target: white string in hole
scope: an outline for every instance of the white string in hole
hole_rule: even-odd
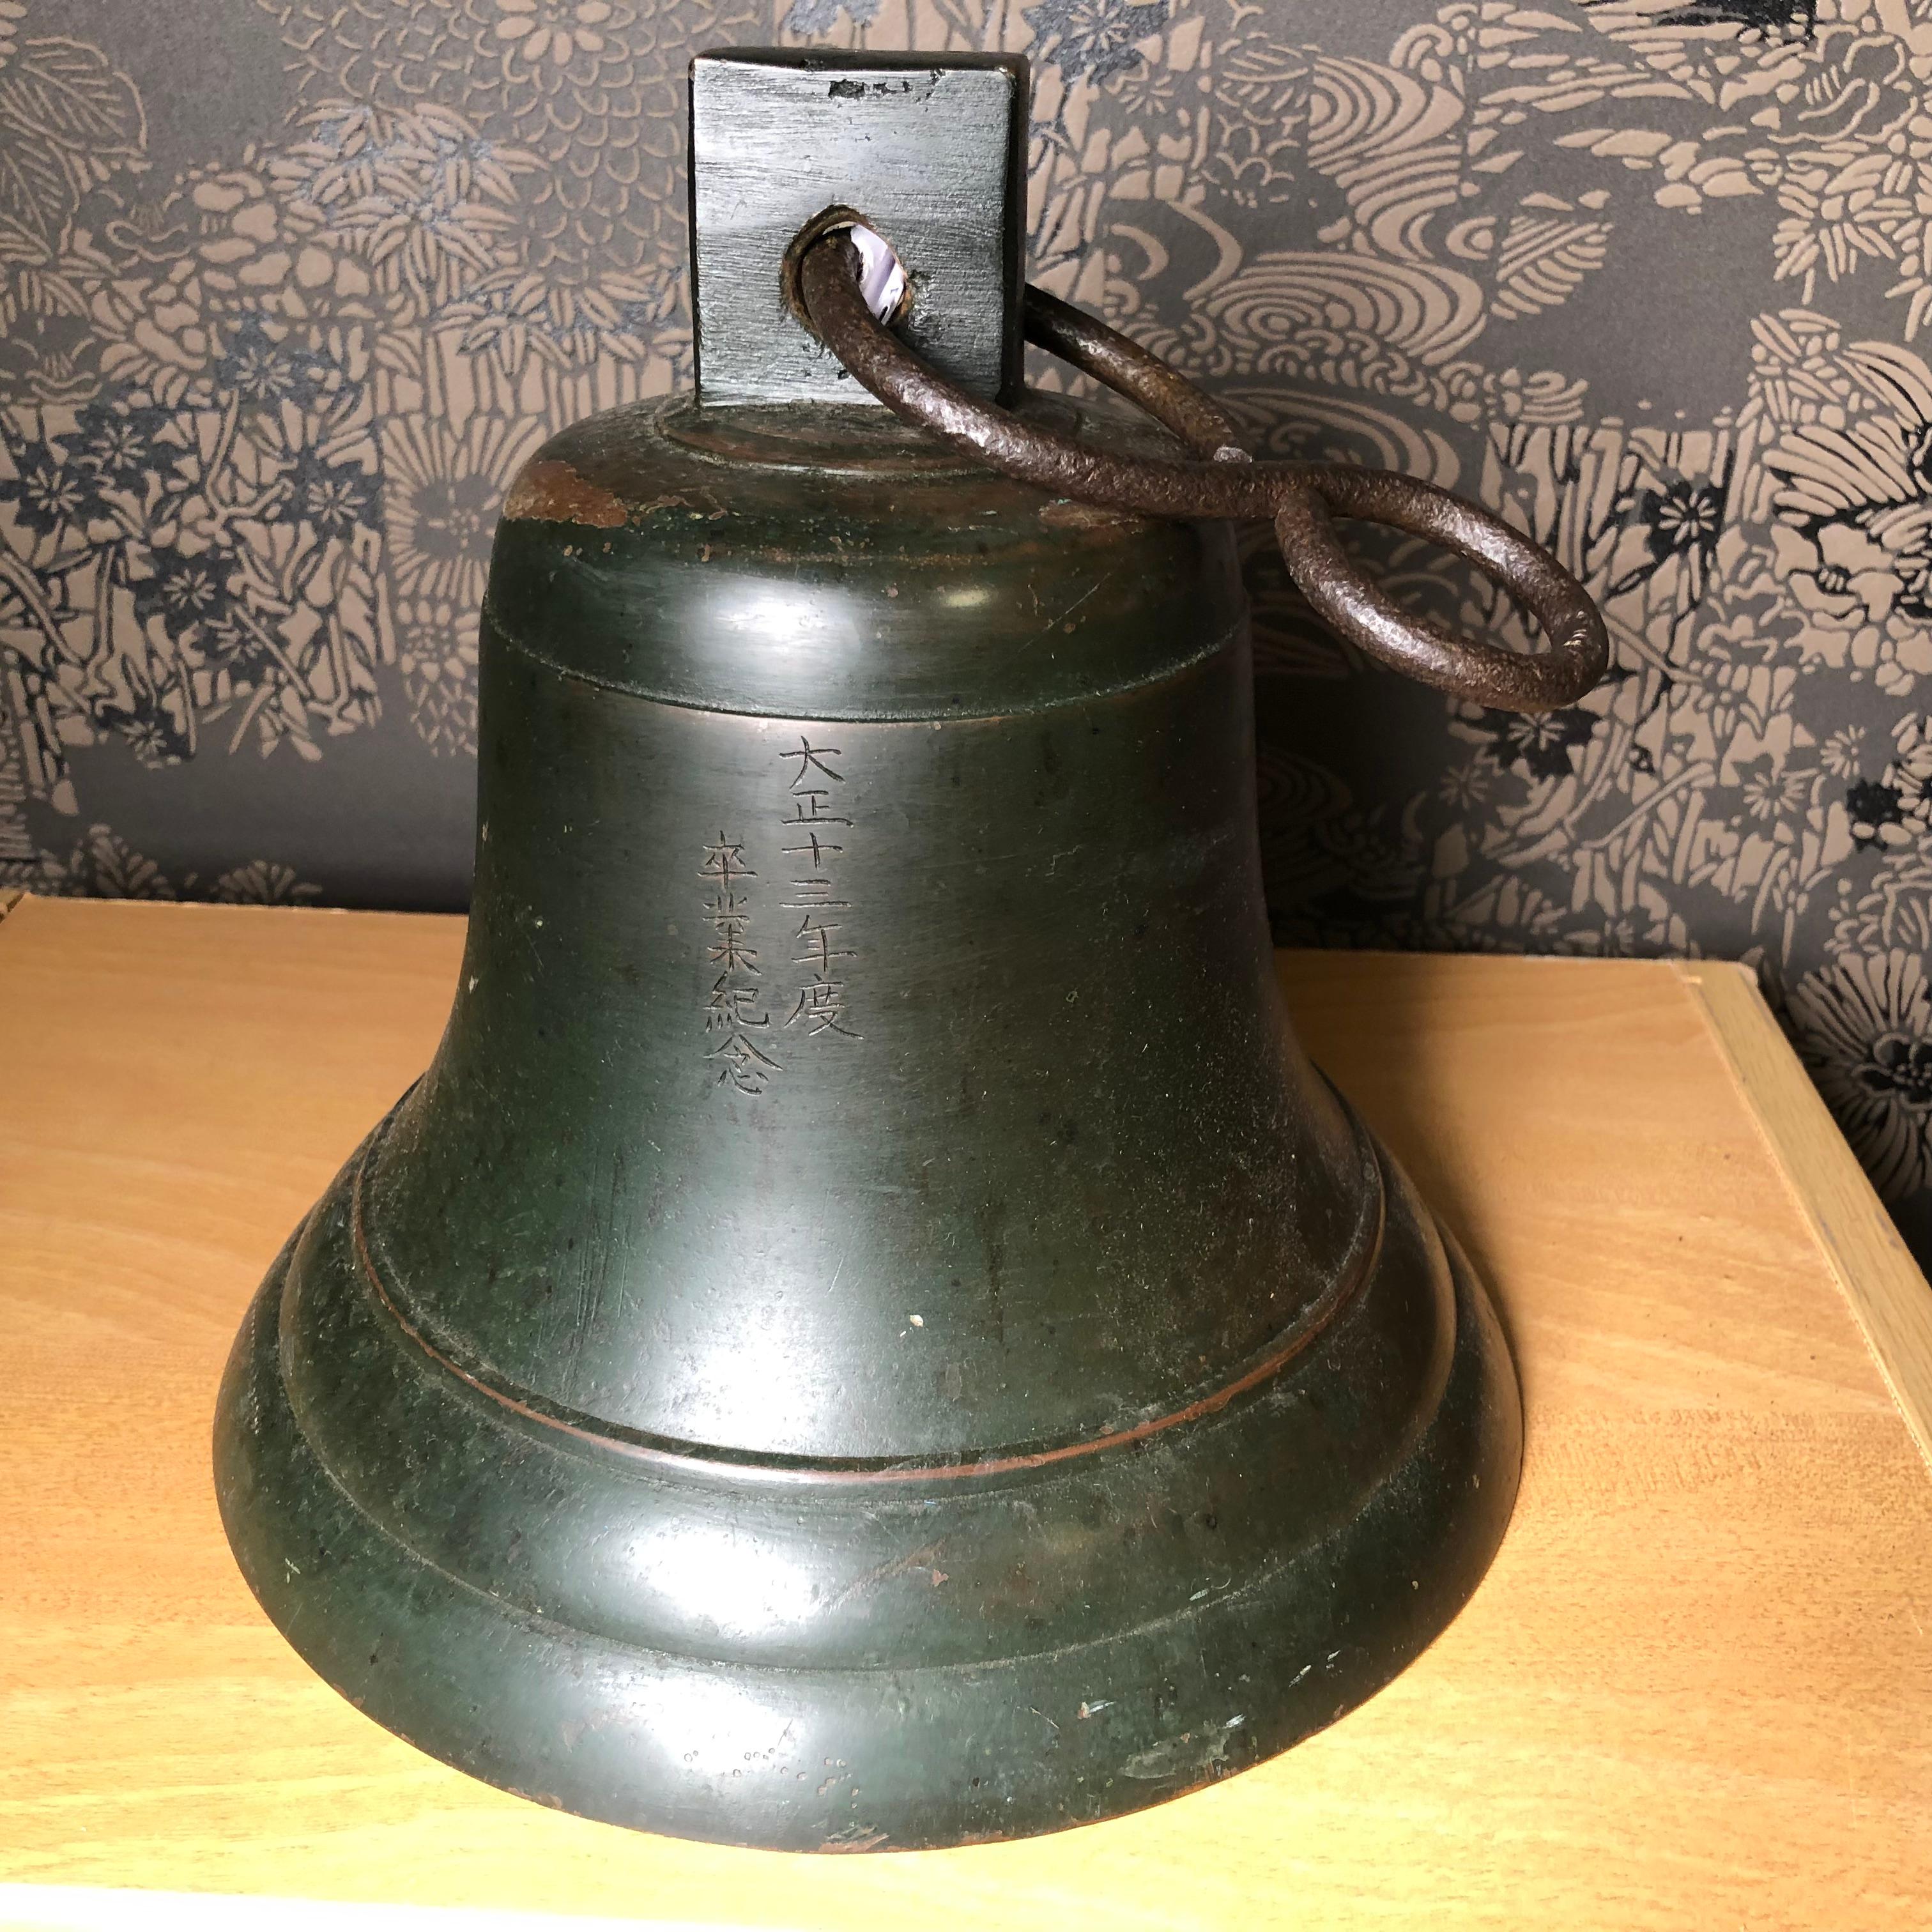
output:
[[[858,251],[861,262],[860,283],[862,296],[876,321],[889,324],[903,304],[908,292],[908,279],[904,269],[890,244],[878,232],[855,223],[847,231]]]

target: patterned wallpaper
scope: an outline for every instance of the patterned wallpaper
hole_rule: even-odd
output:
[[[494,506],[526,452],[565,421],[688,380],[682,160],[684,62],[699,46],[764,40],[1025,51],[1034,62],[1031,272],[1186,366],[1244,416],[1258,448],[1390,463],[1499,506],[1557,548],[1604,601],[1617,647],[1613,679],[1580,707],[1534,721],[1460,707],[1362,664],[1315,626],[1256,542],[1265,842],[1280,932],[1295,942],[1618,953],[1696,951],[1754,961],[1844,1127],[1923,1254],[1932,1230],[1932,0],[0,0],[0,882],[53,891],[392,904],[460,904],[469,866],[477,608]],[[1518,616],[1419,545],[1364,536],[1379,566],[1418,606],[1508,635]]]

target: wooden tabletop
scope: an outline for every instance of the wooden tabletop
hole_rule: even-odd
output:
[[[0,1924],[58,1923],[74,1900],[19,1886],[132,1887],[780,1927],[1142,1931],[1252,1925],[1910,1928],[1932,1924],[1932,1482],[1866,1338],[1876,1340],[1899,1395],[1932,1414],[1932,1300],[1745,980],[1730,967],[1340,955],[1283,956],[1282,969],[1305,1041],[1394,1147],[1494,1289],[1517,1350],[1528,1426],[1521,1499],[1498,1559],[1467,1610],[1414,1666],[1326,1732],[1246,1775],[1133,1817],[1046,1839],[947,1852],[840,1858],[746,1853],[638,1835],[547,1811],[462,1778],[383,1732],[309,1674],[259,1612],[229,1558],[212,1499],[207,1436],[218,1372],[245,1303],[286,1232],[434,1048],[454,982],[462,926],[452,919],[26,900],[0,926]]]

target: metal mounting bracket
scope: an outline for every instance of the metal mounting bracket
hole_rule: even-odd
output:
[[[707,403],[820,401],[879,406],[812,334],[784,295],[786,254],[802,228],[834,208],[849,210],[886,238],[910,272],[912,290],[898,326],[904,340],[930,365],[983,399],[1000,399],[1019,383],[1028,70],[1018,58],[735,49],[709,51],[693,60],[691,80],[692,250],[698,390]]]

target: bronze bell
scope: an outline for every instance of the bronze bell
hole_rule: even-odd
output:
[[[1015,1836],[1123,1813],[1240,1770],[1326,1724],[1398,1672],[1456,1612],[1496,1550],[1514,1498],[1521,1430],[1515,1378],[1486,1295],[1400,1172],[1300,1052],[1278,992],[1258,863],[1246,614],[1227,525],[1119,507],[1125,496],[1197,486],[1213,514],[1274,514],[1286,541],[1389,481],[1246,463],[1184,385],[1148,396],[1209,462],[1099,411],[1019,392],[1021,64],[838,53],[709,55],[693,69],[698,392],[591,418],[551,440],[516,482],[497,536],[483,625],[478,845],[469,943],[448,1028],[432,1066],[359,1149],[276,1261],[235,1346],[216,1423],[218,1489],[236,1556],[266,1610],[314,1668],[374,1718],[466,1772],[595,1818],[774,1848],[896,1849]],[[1587,600],[1521,538],[1432,496],[1414,519],[1492,567],[1530,569],[1562,649],[1514,664],[1594,674]],[[1156,382],[1148,358],[1037,297],[1029,322],[1123,388]],[[895,329],[868,314],[850,224],[862,218],[911,281]],[[1318,605],[1407,626],[1316,559]],[[994,473],[970,448],[1014,470],[1101,451],[1058,488]]]

